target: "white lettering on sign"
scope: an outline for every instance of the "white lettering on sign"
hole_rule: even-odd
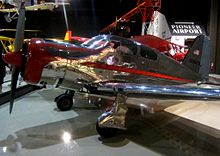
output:
[[[173,24],[172,26],[171,24],[172,33],[175,34],[203,34],[202,28],[198,25],[186,24]]]

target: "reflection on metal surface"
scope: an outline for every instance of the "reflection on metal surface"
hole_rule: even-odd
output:
[[[153,114],[154,112],[155,114],[154,108],[147,105],[141,103],[140,105],[139,103],[140,107],[141,115],[144,115],[145,113],[145,112]]]
[[[115,101],[114,105],[110,111],[104,113],[99,117],[98,121],[99,126],[102,127],[115,128],[125,130],[125,120],[126,114],[128,110],[126,103],[127,97],[125,95],[119,94],[118,94]]]
[[[208,98],[214,98],[219,99],[220,97],[220,89],[218,89],[196,86],[189,86],[179,85],[173,86],[175,85],[167,86],[152,85],[142,84],[138,84],[126,83],[128,84],[122,83],[109,83],[107,84],[102,86],[99,90],[103,91],[107,91],[112,90],[116,88],[119,88],[123,90],[124,92],[132,94],[138,93],[147,94],[155,94],[175,96],[184,96],[193,97]]]
[[[74,85],[75,82],[77,86],[79,82],[83,84],[82,85],[94,82],[98,82],[103,81],[110,79],[112,79],[112,76],[96,69],[92,67],[88,67],[84,65],[82,65],[82,63],[91,62],[103,62],[107,63],[106,61],[108,60],[109,56],[114,56],[112,53],[116,51],[112,48],[107,48],[103,50],[102,50],[99,55],[92,55],[83,59],[77,60],[64,59],[58,58],[58,61],[55,61],[51,62],[44,68],[42,73],[40,82],[45,82],[48,84],[57,85],[55,84],[59,79],[63,79],[61,84],[59,84],[63,87],[67,87],[72,88],[70,87]]]

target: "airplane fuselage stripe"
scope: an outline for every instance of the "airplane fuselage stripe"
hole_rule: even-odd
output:
[[[178,81],[188,83],[193,81],[191,80],[185,79],[171,76],[163,74],[156,73],[140,70],[129,68],[128,68],[121,66],[109,65],[100,63],[90,62],[85,62],[81,64],[83,65],[99,69],[113,70],[116,71],[124,72],[133,74],[149,76],[157,78],[169,79],[170,80]]]

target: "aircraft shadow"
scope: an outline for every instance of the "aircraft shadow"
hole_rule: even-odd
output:
[[[128,128],[126,132],[118,135],[121,140],[125,139],[133,142],[163,155],[196,155],[219,155],[220,151],[220,139],[218,136],[220,135],[220,131],[211,128],[206,126],[171,114],[166,112],[162,112],[154,114],[140,115],[140,110],[130,110],[129,114],[126,120],[129,121],[127,125]],[[100,139],[105,145],[113,147],[115,140],[117,143],[117,139]],[[211,135],[205,132],[215,132],[215,134]]]

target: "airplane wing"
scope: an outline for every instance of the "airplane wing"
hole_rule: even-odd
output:
[[[160,9],[160,4],[162,3],[158,1],[148,0],[149,1],[139,2],[138,1],[138,6],[133,9],[119,18],[119,19],[109,25],[101,30],[100,29],[100,33],[104,33],[110,30],[116,26],[118,21],[121,21],[128,22],[131,18],[132,17],[136,14],[140,12],[141,14],[145,14],[142,12],[143,8],[147,7],[149,12],[149,17],[151,17],[153,13],[152,11],[149,11],[149,8],[153,8],[153,10],[156,9]]]
[[[220,89],[218,86],[214,85],[206,85],[204,84],[198,85],[194,83],[189,84],[177,85],[152,85],[146,84],[126,83],[107,83],[103,85],[101,85],[97,90],[103,93],[113,93],[115,94],[120,93],[130,97],[156,97],[160,99],[166,98],[173,99],[220,99]]]
[[[127,13],[121,17],[120,16],[119,20],[123,20],[128,21],[131,17],[137,13],[138,13],[140,8],[146,5],[146,2],[144,2],[142,3]],[[116,21],[112,23],[106,27],[101,30],[100,33],[102,33],[106,32],[110,30],[116,26],[118,21]]]
[[[16,8],[11,8],[9,9],[0,9],[0,12],[6,13],[17,12],[19,10]]]
[[[51,2],[46,2],[48,3],[44,3],[31,6],[26,6],[25,9],[27,11],[31,11],[46,10],[52,10],[58,7],[58,4]],[[18,8],[14,7],[16,8],[4,9],[0,9],[0,12],[7,13],[18,12]]]
[[[15,29],[0,29],[0,32],[7,31],[11,31],[15,32],[17,30]],[[26,29],[23,31],[28,32],[40,32],[40,30],[33,30],[35,29],[30,30]]]
[[[14,38],[7,37],[3,36],[0,36],[0,41],[2,45],[3,49],[4,47],[5,52],[8,52],[10,48],[11,51],[14,47],[13,46]]]
[[[3,36],[0,36],[0,41],[14,41],[14,38],[7,37]]]
[[[46,2],[44,3],[38,4],[31,6],[26,6],[25,9],[27,11],[31,11],[46,10],[54,10],[52,9],[58,8],[59,5],[68,5],[71,3],[65,2],[56,3],[58,2],[54,3],[55,2]]]
[[[109,105],[108,103],[100,106],[102,109],[107,110],[98,119],[98,123],[96,127],[98,133],[102,136],[107,137],[112,136],[108,133],[104,131],[103,132],[103,128],[118,130],[118,129],[122,130],[126,130],[126,115],[128,111],[128,107],[132,107],[140,110],[140,114],[144,114],[144,112],[153,113],[162,111],[171,106],[176,105],[181,103],[181,101],[196,100],[201,103],[205,101],[218,101],[220,98],[220,91],[219,87],[213,86],[211,87],[207,85],[197,85],[193,84],[181,85],[169,85],[165,86],[161,85],[136,84],[132,83],[107,83],[102,85],[98,90],[100,94],[109,93],[114,93],[115,97],[113,104]],[[113,94],[108,94],[111,96]]]
[[[27,11],[31,11],[44,10],[52,10],[58,7],[59,6],[55,3],[51,2],[46,2],[48,3],[36,4],[38,5],[29,6],[25,7],[26,12]]]

